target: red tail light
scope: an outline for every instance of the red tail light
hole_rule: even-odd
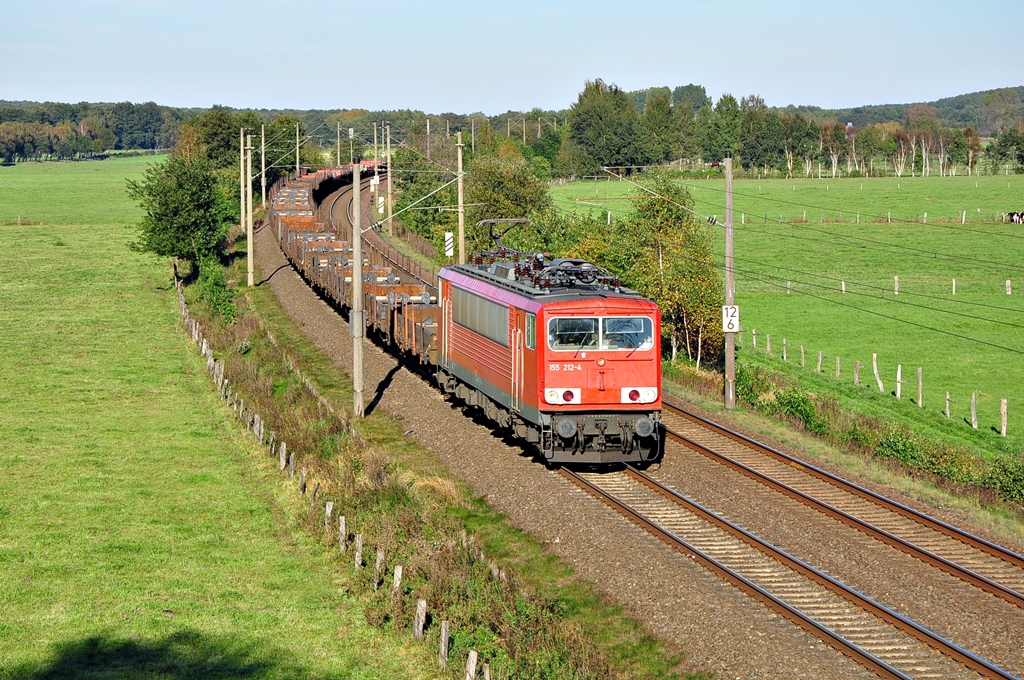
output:
[[[628,394],[630,401],[637,402],[640,398],[640,393],[637,389],[632,389]]]
[[[574,396],[572,391],[567,390],[562,394],[563,401],[568,402],[572,402]]]

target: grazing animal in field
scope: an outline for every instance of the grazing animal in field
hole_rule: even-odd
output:
[[[1024,224],[1024,212],[1009,212],[1008,215],[1011,223],[1016,224]]]

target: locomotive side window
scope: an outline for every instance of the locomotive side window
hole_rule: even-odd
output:
[[[468,291],[453,287],[452,292],[452,315],[454,322],[500,344],[505,347],[509,347],[509,313],[508,306],[493,302]]]
[[[648,317],[609,317],[602,319],[601,350],[608,350],[623,349],[640,350],[650,349],[653,345],[653,323]]]
[[[536,315],[528,313],[526,315],[526,348],[532,350],[536,349]]]
[[[598,345],[599,326],[597,318],[585,318],[572,317],[568,318],[554,318],[549,321],[548,334],[549,347],[554,350],[580,350],[597,349]]]

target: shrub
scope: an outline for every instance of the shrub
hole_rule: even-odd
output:
[[[201,264],[198,284],[201,299],[208,305],[212,316],[222,320],[229,324],[234,323],[236,318],[236,311],[234,299],[234,291],[228,285],[224,271],[217,259],[213,257],[207,257]]]
[[[756,404],[763,394],[770,392],[774,387],[766,371],[760,367],[750,368],[738,365],[736,372],[736,385],[737,395],[745,401],[752,405]]]
[[[787,387],[776,395],[775,400],[780,411],[801,421],[807,430],[820,434],[826,434],[828,430],[827,423],[818,417],[815,405],[808,394],[794,387]]]
[[[1019,454],[1015,457],[1001,457],[989,463],[983,483],[987,487],[993,489],[1001,499],[1024,504],[1024,461]]]
[[[919,446],[912,433],[904,427],[892,425],[875,448],[875,454],[882,457],[891,458],[914,467],[920,467]]]

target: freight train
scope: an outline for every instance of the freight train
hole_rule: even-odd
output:
[[[550,463],[608,464],[622,462],[644,464],[658,459],[662,453],[660,343],[660,314],[657,306],[599,267],[580,259],[548,259],[542,254],[525,254],[503,247],[473,256],[470,264],[442,268],[435,280],[397,269],[382,239],[372,231],[364,234],[363,290],[366,327],[383,343],[428,375],[444,393],[482,411],[501,430],[531,445]],[[268,220],[288,260],[314,289],[343,309],[350,308],[352,269],[348,224],[332,228],[330,215],[317,218],[316,192],[326,175],[317,172],[274,187]]]

